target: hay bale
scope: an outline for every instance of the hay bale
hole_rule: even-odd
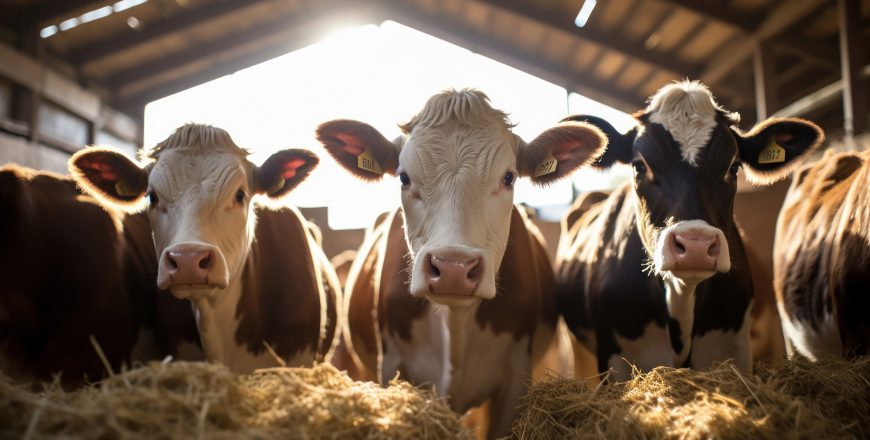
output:
[[[432,439],[471,437],[471,433],[461,428],[459,417],[431,392],[416,388],[404,381],[393,381],[387,388],[368,382],[356,382],[330,365],[322,364],[312,368],[277,368],[258,371],[250,375],[234,375],[221,365],[179,362],[168,364],[155,363],[113,376],[97,384],[67,393],[54,384],[38,394],[0,374],[0,438],[42,438],[51,437],[92,438],[300,438]]]
[[[514,436],[523,439],[587,438],[705,439],[862,438],[870,438],[870,357],[854,361],[830,360],[814,363],[803,360],[785,362],[779,365],[758,364],[754,375],[744,375],[729,361],[707,371],[659,367],[646,374],[635,373],[630,381],[600,386],[590,390],[584,380],[556,378],[534,385],[522,403],[521,415],[514,425]]]

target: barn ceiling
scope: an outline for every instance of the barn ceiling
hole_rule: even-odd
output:
[[[770,113],[840,79],[839,24],[835,0],[600,0],[586,26],[579,28],[573,24],[583,0],[201,0],[1,0],[3,26],[13,29],[18,46],[66,69],[81,82],[105,91],[116,106],[137,115],[146,103],[316,42],[336,26],[396,20],[626,111],[640,109],[645,98],[665,83],[684,78],[699,78],[711,86],[725,106],[752,118],[756,112],[753,54],[759,50],[773,81],[767,85]],[[868,49],[870,0],[861,0],[860,39],[863,52]],[[45,38],[37,37],[52,25],[67,29]]]

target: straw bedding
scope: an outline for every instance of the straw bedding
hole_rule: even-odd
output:
[[[97,384],[72,392],[64,392],[56,384],[36,393],[0,374],[0,438],[44,438],[48,437],[93,438],[228,438],[379,439],[435,439],[472,437],[470,432],[461,429],[459,417],[429,391],[419,389],[401,381],[393,381],[388,388],[368,382],[355,382],[330,365],[322,364],[312,368],[277,368],[258,371],[250,375],[234,375],[224,367],[212,364],[179,362],[167,364],[155,363],[113,376]]]
[[[514,436],[525,439],[593,438],[624,439],[635,438],[658,439],[716,439],[870,438],[870,357],[854,361],[826,360],[814,364],[804,360],[789,361],[776,365],[757,365],[754,375],[743,374],[727,361],[708,371],[697,371],[659,367],[646,374],[635,373],[630,381],[600,386],[590,390],[583,380],[556,378],[534,385],[523,401],[522,416],[514,423]]]

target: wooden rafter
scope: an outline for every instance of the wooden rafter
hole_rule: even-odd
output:
[[[214,2],[182,11],[170,17],[148,24],[140,31],[129,29],[125,33],[91,44],[72,53],[69,58],[73,63],[80,66],[148,41],[162,37],[187,27],[191,27],[241,10],[267,0],[233,0],[231,1]]]
[[[719,21],[748,33],[754,32],[763,21],[763,17],[738,12],[718,2],[712,2],[708,0],[657,0],[675,6],[694,12],[707,18]]]
[[[441,39],[477,52],[498,61],[533,74],[563,87],[570,91],[578,92],[624,111],[631,112],[640,107],[643,97],[630,92],[622,91],[609,82],[603,81],[590,74],[578,71],[566,65],[549,60],[539,55],[520,51],[513,45],[496,39],[469,26],[459,24],[447,17],[422,11],[401,1],[389,1],[383,2],[385,18],[396,20]]]
[[[110,0],[51,0],[37,3],[19,12],[14,21],[17,29],[30,30],[44,25],[55,24],[50,22],[54,20],[58,21],[70,18],[79,13],[99,8],[114,3]]]
[[[786,0],[775,8],[771,13],[748,38],[746,44],[732,45],[726,50],[721,51],[709,62],[708,66],[701,74],[701,80],[708,85],[715,85],[721,82],[739,65],[747,60],[753,53],[754,49],[760,42],[768,40],[778,35],[807,15],[813,13],[826,4],[826,0]]]
[[[602,32],[589,27],[577,28],[573,23],[573,17],[567,17],[563,14],[552,12],[529,6],[533,3],[521,3],[515,0],[477,0],[483,3],[524,17],[529,20],[533,20],[550,28],[559,30],[581,39],[601,45],[626,55],[683,75],[694,76],[700,71],[699,67],[671,55],[657,53],[648,49],[641,44],[626,40],[620,35]]]
[[[251,29],[226,35],[217,39],[191,47],[185,50],[165,56],[154,62],[150,62],[115,74],[103,81],[111,88],[119,89],[124,86],[146,80],[167,71],[214,57],[222,53],[266,39],[292,28],[307,27],[313,27],[312,24],[328,18],[332,21],[346,23],[345,18],[356,19],[366,16],[370,16],[370,8],[366,7],[345,8],[336,14],[335,7],[324,7],[319,5],[312,9],[308,9],[301,13],[297,12],[268,24],[255,26]]]

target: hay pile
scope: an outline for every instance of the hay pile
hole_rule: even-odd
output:
[[[459,418],[440,400],[430,393],[413,387],[405,382],[395,381],[387,388],[371,383],[355,382],[331,366],[323,364],[310,369],[296,368],[273,368],[242,376],[232,374],[224,367],[212,364],[179,362],[168,364],[156,363],[111,377],[100,383],[74,392],[64,392],[56,385],[37,393],[0,375],[0,438],[42,438],[51,437],[92,438],[296,438],[436,439],[470,437],[470,433],[461,429]]]
[[[524,399],[521,417],[514,423],[514,436],[524,439],[589,438],[625,439],[630,438],[665,439],[774,439],[797,438],[817,439],[870,438],[870,357],[854,361],[828,360],[813,364],[806,361],[790,361],[778,366],[757,365],[755,375],[743,375],[730,363],[724,363],[709,371],[695,371],[660,367],[647,374],[637,374],[628,382],[600,386],[590,391],[584,381],[559,378],[535,385]]]

